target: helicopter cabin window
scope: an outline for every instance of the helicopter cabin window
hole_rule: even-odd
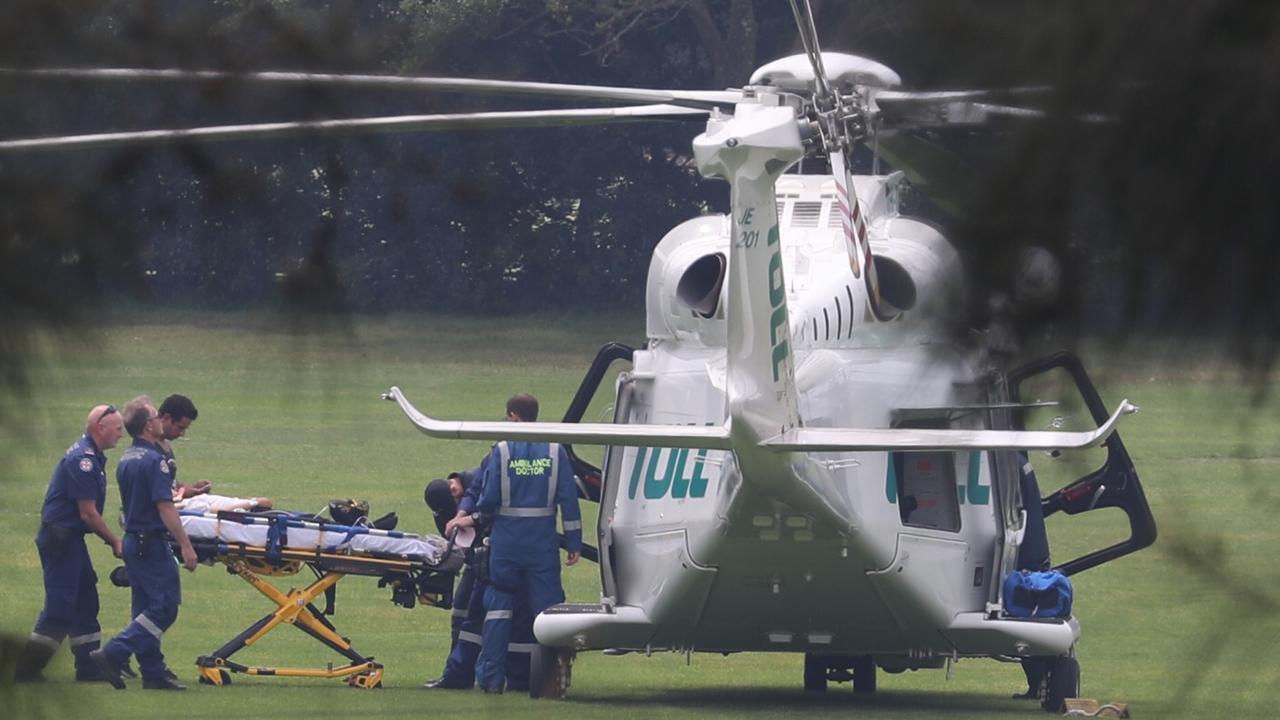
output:
[[[956,532],[960,531],[960,514],[955,472],[956,462],[955,452],[945,451],[908,451],[890,454],[891,470],[896,481],[897,501],[902,524],[906,526]],[[947,422],[917,422],[903,423],[902,427],[925,428],[946,428]]]

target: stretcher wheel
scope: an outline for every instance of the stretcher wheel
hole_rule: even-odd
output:
[[[221,686],[232,684],[231,675],[227,670],[210,668],[200,668],[199,683],[204,685]]]
[[[530,677],[529,694],[531,698],[566,699],[571,680],[571,674],[574,651],[544,646],[539,644],[531,654],[530,661]]]
[[[350,687],[366,689],[382,689],[382,671],[380,667],[369,671],[357,673],[348,676],[347,682]]]
[[[804,691],[809,692],[825,692],[827,688],[827,668],[826,661],[820,656],[806,652],[804,656],[804,669],[803,673],[804,683]]]

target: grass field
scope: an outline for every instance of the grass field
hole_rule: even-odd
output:
[[[37,350],[32,396],[11,401],[0,451],[5,468],[0,492],[0,632],[25,637],[42,603],[39,565],[32,539],[52,463],[79,434],[89,405],[181,391],[195,399],[202,415],[177,450],[184,479],[210,478],[223,494],[267,495],[288,509],[319,511],[334,497],[367,498],[375,515],[395,510],[406,530],[428,531],[432,524],[421,494],[427,480],[475,463],[486,445],[435,441],[418,434],[379,393],[398,383],[418,405],[446,418],[499,418],[505,397],[520,388],[542,397],[545,419],[561,415],[597,347],[609,339],[638,344],[644,335],[641,317],[538,317],[515,320],[415,317],[366,319],[306,334],[289,333],[261,315],[154,316],[154,323],[105,323],[98,334],[44,339]],[[1275,562],[1280,498],[1273,475],[1280,462],[1280,422],[1274,390],[1262,403],[1222,360],[1198,361],[1167,354],[1174,344],[1158,344],[1104,357],[1086,356],[1110,405],[1127,396],[1143,408],[1121,428],[1161,527],[1156,547],[1078,577],[1076,608],[1085,632],[1079,648],[1085,696],[1132,703],[1135,717],[1275,717],[1280,669],[1280,563]],[[985,718],[1042,716],[1036,704],[1007,699],[1022,681],[1019,668],[987,661],[960,661],[950,679],[942,671],[880,676],[880,692],[856,698],[843,684],[821,697],[802,693],[799,655],[675,656],[578,657],[570,703],[532,702],[526,697],[423,691],[417,685],[438,674],[447,648],[448,612],[397,607],[370,579],[350,578],[339,585],[335,623],[360,649],[387,665],[385,690],[350,690],[337,681],[237,677],[229,689],[198,686],[191,664],[272,608],[266,600],[218,566],[183,575],[185,602],[177,625],[165,637],[165,654],[193,689],[180,695],[74,684],[69,653],[60,652],[47,685],[0,688],[7,717],[201,718],[250,717],[468,717],[515,713],[530,717],[823,716]],[[236,659],[270,665],[318,666],[337,659],[304,635],[283,629]],[[1110,541],[1115,517],[1087,517],[1050,525],[1058,558],[1086,544]],[[101,582],[103,634],[115,634],[128,618],[128,593],[104,582],[114,562],[105,546],[90,542]],[[593,601],[599,596],[596,566],[583,562],[565,575],[570,600]],[[587,419],[607,419],[608,398],[598,398]],[[113,519],[119,496],[111,483],[107,515]]]

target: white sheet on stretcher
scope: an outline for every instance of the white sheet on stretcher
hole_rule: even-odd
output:
[[[437,535],[421,536],[403,533],[397,538],[378,531],[352,535],[332,530],[321,531],[318,524],[304,523],[304,527],[290,526],[287,530],[286,548],[358,554],[364,553],[400,556],[437,565],[446,552],[447,540]],[[180,517],[185,530],[192,538],[215,539],[228,543],[266,547],[268,543],[269,526],[265,524],[249,524],[228,520],[219,520],[215,514],[196,515],[183,513]]]

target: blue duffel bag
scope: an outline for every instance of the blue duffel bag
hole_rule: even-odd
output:
[[[1023,570],[1011,573],[1006,578],[1003,585],[1003,595],[1006,614],[1012,617],[1063,618],[1071,615],[1073,592],[1069,579],[1057,570],[1035,572]]]

